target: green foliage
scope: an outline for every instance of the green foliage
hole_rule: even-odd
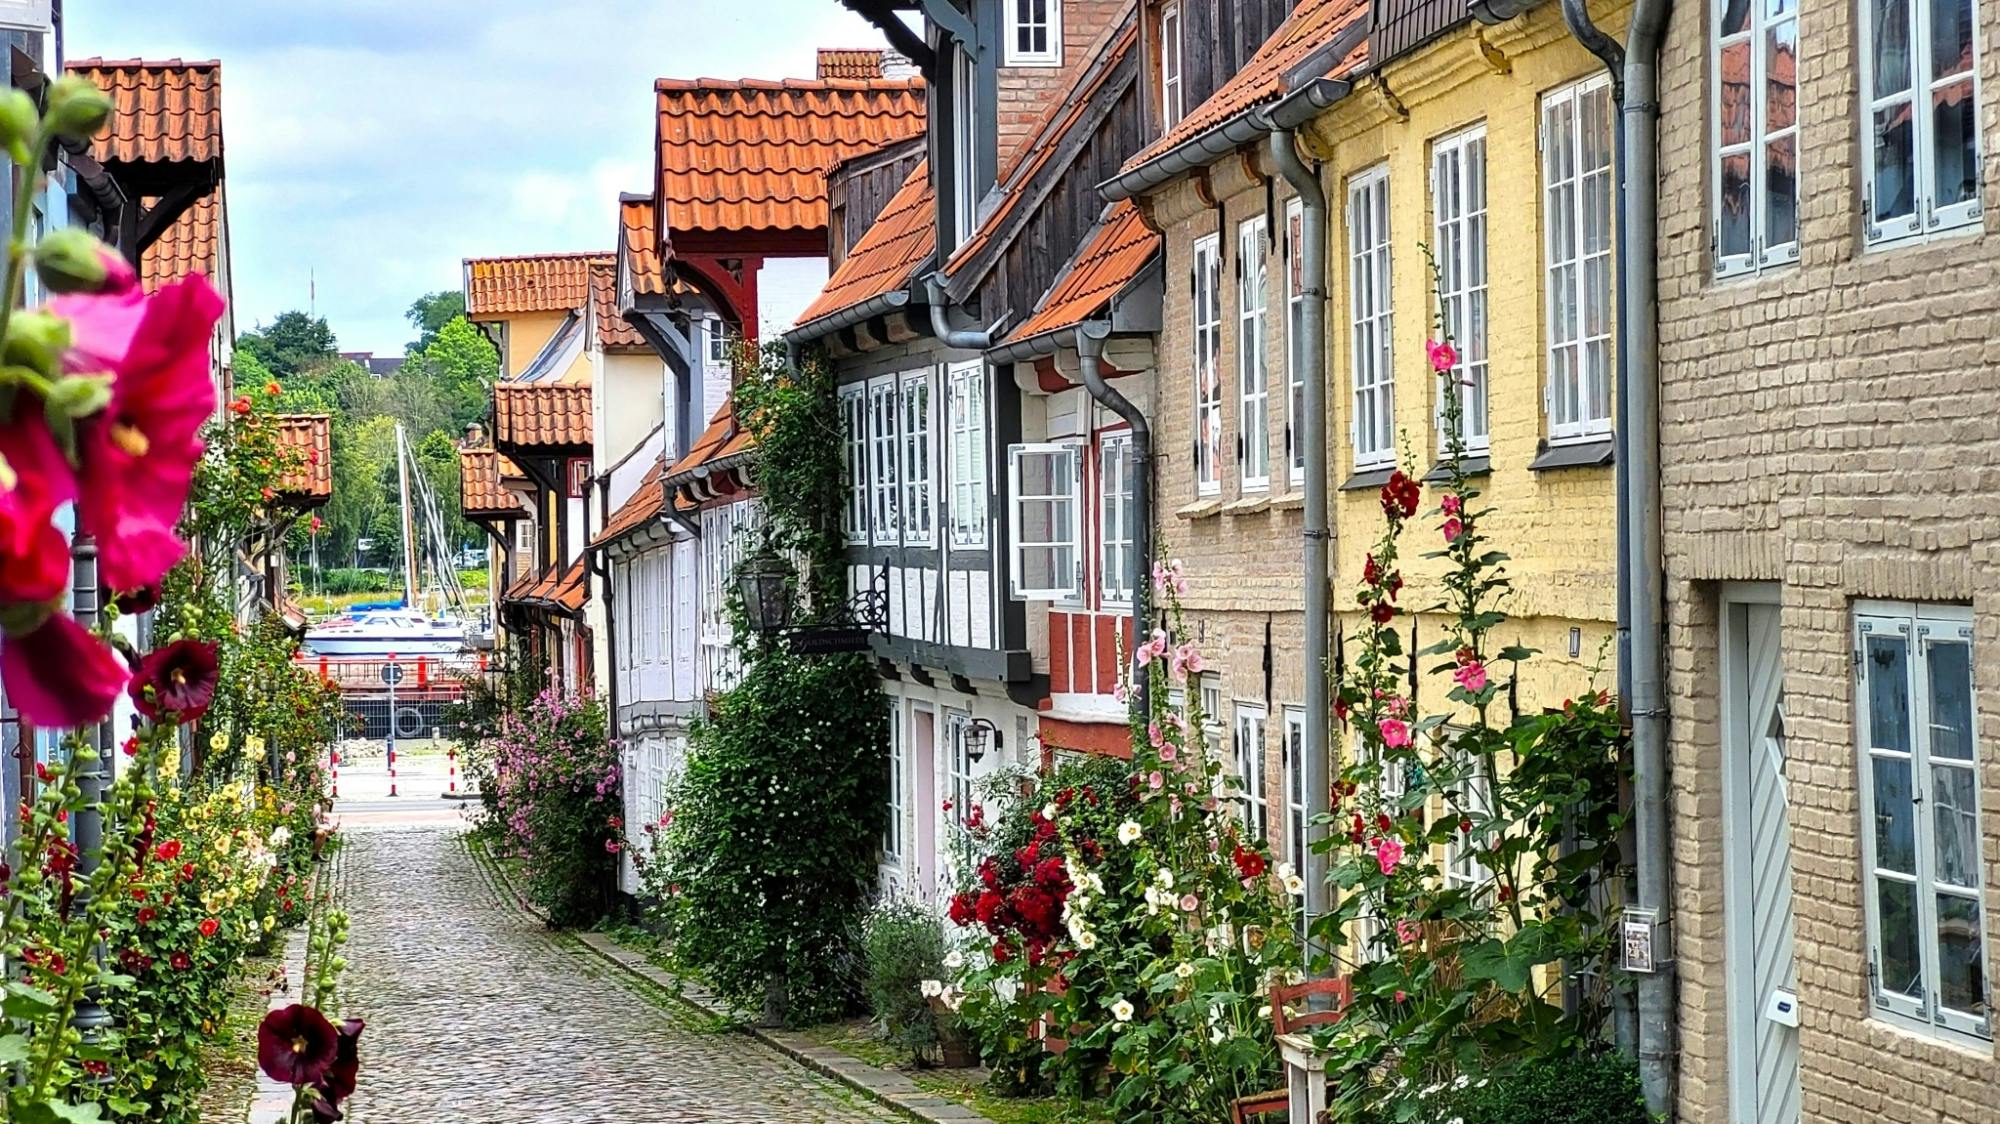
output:
[[[407,354],[416,355],[424,352],[448,324],[464,317],[466,310],[465,297],[461,290],[453,289],[428,293],[416,299],[405,313],[405,317],[419,333],[419,337],[407,346]]]
[[[326,320],[297,310],[279,313],[272,323],[238,334],[236,350],[254,357],[270,373],[282,381],[313,370],[337,357],[337,340]]]
[[[355,593],[396,592],[401,590],[401,574],[385,569],[336,568],[324,571],[320,576],[318,585],[321,592],[332,595],[339,595]]]
[[[837,414],[833,370],[816,352],[802,356],[796,369],[790,366],[784,345],[772,342],[758,355],[739,353],[738,364],[747,367],[733,394],[738,419],[757,438],[758,456],[755,473],[773,547],[803,557],[809,581],[807,615],[822,614],[846,601],[846,568],[840,563],[844,548],[837,531],[846,491],[843,426]]]
[[[462,435],[466,426],[486,418],[491,388],[499,374],[499,355],[489,339],[461,314],[441,325],[435,333],[429,333],[420,350],[413,350],[411,360],[397,378],[409,377],[412,368],[434,386],[452,436]]]
[[[1428,1099],[1411,1116],[1380,1114],[1367,1119],[1364,1124],[1577,1124],[1650,1124],[1652,1118],[1645,1108],[1641,1086],[1634,1064],[1627,1058],[1612,1053],[1583,1053],[1534,1059],[1475,1085],[1447,1090],[1443,1095]]]
[[[220,675],[212,707],[200,725],[197,746],[204,750],[203,770],[212,778],[238,776],[246,766],[265,779],[279,779],[294,771],[316,769],[325,749],[336,739],[343,714],[340,692],[296,659],[300,645],[276,616],[267,616],[227,636],[221,650]]]
[[[528,892],[556,927],[588,927],[607,913],[619,840],[621,796],[617,750],[606,739],[606,717],[601,703],[551,691],[543,691],[526,707],[502,713],[489,748],[494,765],[495,808],[504,846],[524,863]]]
[[[945,975],[946,942],[941,924],[934,912],[919,903],[898,901],[880,905],[868,915],[862,934],[867,966],[866,996],[877,1026],[887,1040],[908,1053],[911,1061],[926,1062],[940,1041],[939,1017],[923,990],[926,981],[937,982]]]

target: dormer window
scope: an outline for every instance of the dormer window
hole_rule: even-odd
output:
[[[975,66],[970,57],[954,51],[951,148],[951,213],[953,220],[952,244],[954,249],[970,238],[975,225],[977,200],[975,183],[979,121],[976,112],[977,87]]]
[[[1160,90],[1163,126],[1170,129],[1184,117],[1184,83],[1182,69],[1182,25],[1180,4],[1168,4],[1162,11],[1160,19]]]
[[[1005,0],[1006,23],[1005,36],[1005,66],[1061,66],[1063,61],[1061,37],[1061,0]]]

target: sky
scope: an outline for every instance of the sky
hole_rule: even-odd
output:
[[[426,291],[461,288],[461,261],[468,256],[612,249],[618,192],[646,190],[652,164],[654,78],[811,77],[817,46],[880,47],[880,33],[830,0],[233,0],[65,0],[67,57],[220,59],[234,299],[239,332],[315,300],[346,350],[398,355],[414,334],[402,314]]]

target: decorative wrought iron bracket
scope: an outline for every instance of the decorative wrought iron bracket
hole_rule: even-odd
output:
[[[868,587],[855,593],[823,623],[789,629],[785,634],[795,652],[802,654],[834,654],[869,650],[869,633],[886,631],[888,627],[889,567],[885,560],[874,572]]]

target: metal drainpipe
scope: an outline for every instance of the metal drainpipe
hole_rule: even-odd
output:
[[[1106,321],[1088,321],[1074,331],[1084,386],[1095,400],[1121,417],[1130,427],[1133,464],[1133,540],[1129,567],[1134,645],[1147,635],[1150,612],[1150,567],[1153,555],[1151,513],[1152,451],[1150,427],[1140,408],[1105,380],[1101,365],[1104,343],[1112,328]],[[1133,677],[1132,713],[1143,717],[1150,714],[1149,685],[1147,676]]]
[[[988,330],[962,330],[952,328],[947,320],[948,300],[942,275],[933,273],[923,278],[934,336],[946,346],[954,349],[984,351],[992,347],[992,333]]]
[[[1307,823],[1313,824],[1330,811],[1331,762],[1329,668],[1329,526],[1326,442],[1326,400],[1327,198],[1316,173],[1303,162],[1296,151],[1296,129],[1282,127],[1271,134],[1268,146],[1274,161],[1301,201],[1303,323],[1303,430],[1299,437],[1305,452],[1303,526],[1305,575],[1305,741],[1304,752]],[[1329,911],[1330,901],[1326,852],[1309,846],[1301,874],[1306,884],[1306,924]],[[1325,826],[1308,827],[1310,844],[1325,836]]]
[[[1675,1010],[1667,815],[1668,768],[1662,617],[1664,581],[1660,515],[1657,241],[1657,95],[1660,45],[1672,0],[1636,0],[1623,52],[1592,23],[1581,0],[1563,0],[1564,19],[1577,39],[1601,58],[1621,88],[1620,111],[1623,175],[1619,213],[1624,239],[1621,267],[1624,316],[1620,323],[1626,374],[1617,453],[1621,479],[1621,609],[1629,627],[1630,695],[1628,705],[1634,767],[1637,909],[1652,911],[1655,920],[1655,971],[1637,976],[1639,1070],[1650,1112],[1670,1114],[1674,1098]]]

